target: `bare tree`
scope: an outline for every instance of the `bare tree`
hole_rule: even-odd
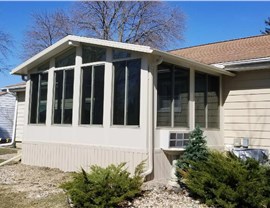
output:
[[[265,24],[266,26],[264,31],[261,31],[261,33],[265,35],[269,35],[270,33],[270,26],[269,28],[270,24],[270,18],[269,16],[267,20],[265,20]]]
[[[12,45],[12,39],[10,35],[9,34],[2,31],[0,31],[0,72],[6,71],[8,68],[8,64],[7,66],[6,61],[8,57],[8,56],[11,52],[10,48]]]
[[[73,27],[67,14],[62,10],[58,10],[51,13],[45,12],[39,13],[37,12],[32,14],[33,23],[31,27],[25,32],[25,36],[23,46],[23,51],[22,58],[25,59],[30,57],[34,55],[53,44],[59,40],[67,35],[72,34]]]
[[[179,8],[172,8],[168,6],[164,2],[146,1],[83,1],[75,3],[73,11],[73,21],[80,31],[84,32],[87,36],[116,41],[123,42],[148,45],[159,48],[163,48],[168,44],[174,42],[179,42],[182,38],[184,26],[184,16]]]

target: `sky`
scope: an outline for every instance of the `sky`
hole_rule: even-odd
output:
[[[181,2],[173,1],[167,3],[174,7],[180,7],[185,16],[186,24],[184,32],[184,40],[178,45],[170,45],[167,49],[173,49],[193,46],[208,43],[246,37],[251,36],[260,35],[265,26],[264,22],[270,15],[270,2],[252,2],[248,1],[234,2],[230,1],[226,2],[203,2],[185,1]],[[0,29],[9,33],[12,37],[14,41],[14,45],[12,48],[12,54],[7,63],[13,68],[20,64],[21,45],[24,37],[24,33],[31,24],[31,15],[33,12],[46,11],[53,11],[60,8],[67,9],[71,7],[73,2],[54,2],[50,1],[44,2],[29,2],[21,2],[0,2]],[[21,76],[10,75],[7,71],[6,73],[0,73],[0,88],[4,86],[21,82]]]

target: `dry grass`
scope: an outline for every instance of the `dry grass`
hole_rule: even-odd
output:
[[[8,148],[0,147],[0,155],[11,154],[17,153],[17,150],[16,149]]]
[[[67,208],[69,207],[67,203],[66,197],[64,193],[60,193],[52,195],[50,195],[44,198],[38,199],[32,199],[27,197],[27,193],[25,192],[13,192],[11,188],[7,186],[3,185],[0,185],[0,204],[1,208],[53,208]]]

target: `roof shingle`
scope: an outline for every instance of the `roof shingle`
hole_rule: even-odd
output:
[[[256,36],[238,39],[220,42],[213,43],[175,50],[169,51],[170,53],[186,58],[192,59],[205,64],[211,64],[228,62],[235,61],[252,59],[270,57],[270,35],[259,35],[261,36]]]

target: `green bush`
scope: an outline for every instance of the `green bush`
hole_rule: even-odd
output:
[[[108,207],[115,207],[120,203],[126,200],[133,198],[141,192],[141,186],[143,182],[143,178],[141,176],[144,165],[144,161],[136,167],[135,172],[133,177],[131,177],[129,172],[125,169],[124,170],[125,163],[121,163],[121,164],[117,166],[113,165],[104,168],[97,166],[92,166],[89,174],[83,168],[81,172],[74,174],[72,181],[64,183],[61,186],[67,193],[76,207],[82,207],[86,208],[91,207],[101,208]]]
[[[251,208],[260,207],[270,207],[270,171],[269,167],[261,166],[258,162],[253,159],[248,159],[245,161],[241,160],[229,153],[225,154],[217,152],[210,152],[207,160],[190,161],[192,168],[190,168],[186,171],[181,172],[183,180],[187,187],[193,195],[198,197],[208,205],[211,205],[219,207],[247,207]]]
[[[198,125],[191,133],[189,138],[189,142],[185,149],[184,153],[183,154],[177,162],[176,166],[177,166],[176,170],[176,175],[179,179],[179,183],[181,179],[181,174],[179,174],[179,170],[181,173],[182,169],[184,172],[190,165],[189,161],[203,161],[207,159],[208,154],[208,150],[206,146],[206,141],[204,135],[203,137],[203,132],[200,128]]]

